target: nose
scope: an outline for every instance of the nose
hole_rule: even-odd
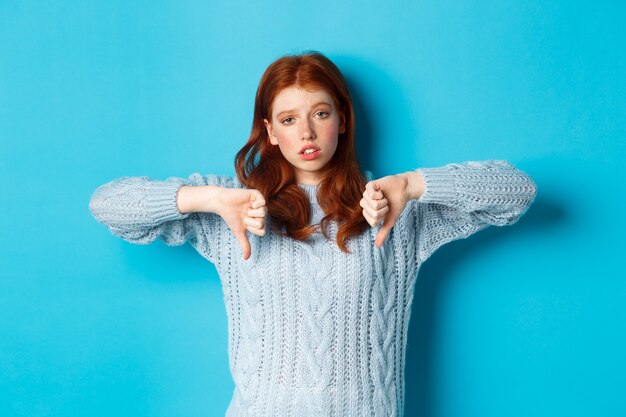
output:
[[[316,137],[312,122],[311,122],[309,118],[306,118],[303,122],[302,124],[301,135],[302,140],[313,139],[317,138]]]

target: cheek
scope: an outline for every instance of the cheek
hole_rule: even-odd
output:
[[[329,136],[336,136],[338,133],[338,126],[334,125],[330,125],[325,127],[325,133]]]
[[[297,141],[292,139],[288,132],[282,131],[274,131],[278,147],[285,156],[291,155],[298,145]]]
[[[278,142],[278,146],[282,149],[287,149],[290,145],[291,140],[290,142],[289,136],[284,133],[278,132],[275,133],[276,137],[276,141]]]
[[[321,127],[323,128],[319,131],[325,138],[327,138],[329,142],[332,141],[336,142],[338,138],[339,132],[339,127],[336,125],[328,125],[328,126]]]
[[[285,140],[285,134],[282,129],[274,127],[273,132],[272,142],[273,141],[277,142],[278,145],[281,145]]]

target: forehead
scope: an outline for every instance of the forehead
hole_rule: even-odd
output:
[[[272,109],[274,114],[287,110],[305,109],[321,102],[325,102],[332,106],[334,103],[332,96],[324,89],[309,90],[298,87],[292,86],[280,91],[274,99]]]

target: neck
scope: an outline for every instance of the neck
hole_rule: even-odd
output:
[[[317,199],[317,195],[318,185],[308,184],[298,184],[303,190],[307,195],[311,204],[312,209],[311,216],[311,224],[316,224],[320,222],[322,217],[324,216],[324,212],[321,208]]]
[[[324,178],[326,172],[326,168],[324,171],[309,172],[303,171],[296,171],[295,176],[296,182],[300,185],[314,186],[318,185]]]

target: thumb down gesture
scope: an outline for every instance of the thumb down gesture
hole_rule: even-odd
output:
[[[218,213],[224,220],[233,234],[238,240],[242,250],[244,261],[250,257],[251,251],[250,243],[246,234],[246,230],[258,236],[263,236],[265,233],[265,217],[267,213],[267,208],[265,200],[263,196],[258,190],[252,189],[225,188],[220,197],[220,208]]]
[[[368,222],[373,227],[377,226],[382,220],[383,223],[375,239],[376,248],[380,248],[400,215],[403,211],[410,198],[407,178],[402,175],[390,175],[367,183],[366,188],[360,201],[360,205],[363,209],[363,215]]]

